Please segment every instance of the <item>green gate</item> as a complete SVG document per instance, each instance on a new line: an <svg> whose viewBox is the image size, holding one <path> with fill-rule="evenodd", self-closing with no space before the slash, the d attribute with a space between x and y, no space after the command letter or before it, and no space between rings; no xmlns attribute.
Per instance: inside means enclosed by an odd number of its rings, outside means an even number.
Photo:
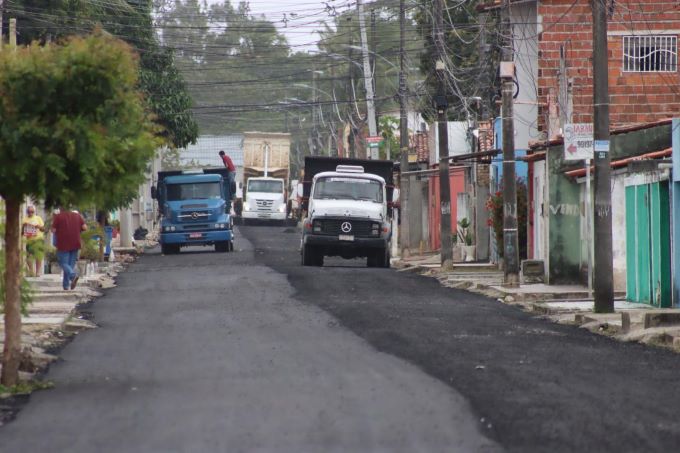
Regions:
<svg viewBox="0 0 680 453"><path fill-rule="evenodd" d="M664 181L626 187L626 225L627 299L633 302L644 303L662 307L672 306L671 285L670 227L670 215L668 183Z"/></svg>

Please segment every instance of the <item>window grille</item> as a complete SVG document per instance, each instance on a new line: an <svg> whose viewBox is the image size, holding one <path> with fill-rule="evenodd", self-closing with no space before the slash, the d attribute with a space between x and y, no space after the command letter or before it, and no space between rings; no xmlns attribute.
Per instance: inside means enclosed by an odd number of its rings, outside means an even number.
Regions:
<svg viewBox="0 0 680 453"><path fill-rule="evenodd" d="M624 66L624 72L673 72L677 71L677 36L673 35L650 35L648 36L624 36L623 50Z"/></svg>

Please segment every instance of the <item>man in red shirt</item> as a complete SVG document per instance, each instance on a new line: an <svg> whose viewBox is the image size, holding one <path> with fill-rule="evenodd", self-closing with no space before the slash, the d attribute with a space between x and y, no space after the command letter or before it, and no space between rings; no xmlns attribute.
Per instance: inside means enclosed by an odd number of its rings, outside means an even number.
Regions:
<svg viewBox="0 0 680 453"><path fill-rule="evenodd" d="M81 245L80 232L87 230L87 226L82 216L77 212L62 208L59 213L54 215L52 223L52 231L55 235L57 252L57 259L63 271L63 290L75 289L79 278L76 269L76 263Z"/></svg>
<svg viewBox="0 0 680 453"><path fill-rule="evenodd" d="M219 154L225 166L231 174L235 174L236 170L236 169L232 161L229 156L225 154L224 150L219 150Z"/></svg>

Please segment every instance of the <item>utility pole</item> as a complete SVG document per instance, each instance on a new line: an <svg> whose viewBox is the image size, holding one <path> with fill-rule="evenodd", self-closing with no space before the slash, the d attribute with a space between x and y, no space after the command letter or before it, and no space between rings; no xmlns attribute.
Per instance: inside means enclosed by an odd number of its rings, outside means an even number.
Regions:
<svg viewBox="0 0 680 453"><path fill-rule="evenodd" d="M408 153L409 149L408 124L406 105L406 85L405 62L405 0L400 0L400 14L399 18L400 26L400 38L399 43L400 53L399 57L400 61L399 84L398 88L400 109L400 122L399 126L400 134L400 169L401 173L400 184L400 216L399 235L400 250L402 258L406 257L409 252L409 238L410 232L408 226L409 198L410 187L409 178L402 174L408 170Z"/></svg>
<svg viewBox="0 0 680 453"><path fill-rule="evenodd" d="M609 144L610 135L609 126L608 58L607 27L607 14L604 3L600 0L592 0L593 26L593 62L594 106L594 140L601 145L595 147L594 159L594 243L595 247L594 268L594 311L600 313L614 313L612 230L611 203L611 174Z"/></svg>
<svg viewBox="0 0 680 453"><path fill-rule="evenodd" d="M448 150L448 129L446 85L445 46L443 24L443 0L435 0L435 34L434 39L437 49L436 71L438 78L438 93L435 99L438 120L439 160L440 214L441 264L443 269L451 266L453 256L452 255L451 201Z"/></svg>
<svg viewBox="0 0 680 453"><path fill-rule="evenodd" d="M10 18L9 21L9 41L10 47L12 50L16 50L17 43L16 26L16 18Z"/></svg>
<svg viewBox="0 0 680 453"><path fill-rule="evenodd" d="M373 81L369 59L369 55L364 14L364 9L362 0L357 0L357 7L359 18L360 27L361 45L363 57L364 78L364 82L366 93L367 112L369 131L370 136L377 137L377 127L374 100Z"/></svg>
<svg viewBox="0 0 680 453"><path fill-rule="evenodd" d="M370 14L370 19L371 37L370 44L371 42L370 62L374 94L377 90L376 86L377 84L375 77L376 72L377 52L376 22L376 18L375 9L371 7Z"/></svg>
<svg viewBox="0 0 680 453"><path fill-rule="evenodd" d="M513 97L514 93L514 69L512 49L512 32L510 21L509 0L506 0L504 11L504 27L506 36L506 41L503 51L503 60L501 64L502 92L502 137L503 159L503 193L504 211L503 227L504 249L504 287L519 287L519 260L516 183L515 165Z"/></svg>
<svg viewBox="0 0 680 453"><path fill-rule="evenodd" d="M3 28L3 17L4 1L0 0L0 51L2 51L3 43L4 45Z"/></svg>
<svg viewBox="0 0 680 453"><path fill-rule="evenodd" d="M352 119L353 115L354 102L353 79L354 62L353 59L353 32L351 24L351 16L347 17L348 29L348 57L349 61L348 66L348 82L347 86L348 96L348 102L347 107L350 132L348 138L348 155L353 158L356 157L354 134L354 127Z"/></svg>
<svg viewBox="0 0 680 453"><path fill-rule="evenodd" d="M317 74L315 65L312 69L312 131L314 147L310 151L312 155L317 155L318 138L317 121L317 104L318 100L316 86L316 80Z"/></svg>

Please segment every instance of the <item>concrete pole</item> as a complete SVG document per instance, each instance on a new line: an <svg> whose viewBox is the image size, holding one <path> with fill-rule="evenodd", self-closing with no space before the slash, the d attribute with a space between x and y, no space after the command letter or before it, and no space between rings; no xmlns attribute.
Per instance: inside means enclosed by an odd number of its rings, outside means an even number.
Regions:
<svg viewBox="0 0 680 453"><path fill-rule="evenodd" d="M400 62L399 85L400 119L400 166L402 174L408 170L408 147L409 143L408 130L408 123L406 105L405 49L405 0L400 0ZM402 259L409 254L409 233L408 222L409 218L408 214L409 206L409 178L401 175L400 184L400 234L399 239Z"/></svg>
<svg viewBox="0 0 680 453"><path fill-rule="evenodd" d="M17 45L16 24L16 18L10 18L9 23L9 40L10 48L14 50L15 50Z"/></svg>
<svg viewBox="0 0 680 453"><path fill-rule="evenodd" d="M445 45L443 23L443 0L435 0L435 41L438 52L438 60L435 65L439 84L436 100L437 119L438 125L439 153L440 219L440 234L441 248L440 252L442 269L451 267L453 256L452 246L451 201L448 150L448 127L446 85Z"/></svg>
<svg viewBox="0 0 680 453"><path fill-rule="evenodd" d="M503 160L503 190L504 214L503 227L504 249L504 287L519 287L519 255L517 209L516 176L516 163L515 159L513 98L514 92L514 69L512 51L512 32L509 15L509 1L505 8L504 28L508 36L506 44L503 50L503 59L501 71L502 85L502 138Z"/></svg>
<svg viewBox="0 0 680 453"><path fill-rule="evenodd" d="M124 248L132 247L132 216L131 209L128 207L120 209L120 246Z"/></svg>
<svg viewBox="0 0 680 453"><path fill-rule="evenodd" d="M612 230L611 199L611 179L610 152L595 152L594 161L594 244L595 248L594 265L594 311L600 313L614 313ZM607 148L610 138L609 125L608 61L607 24L607 14L604 3L600 0L592 0L593 26L593 75L594 97L594 140L607 142Z"/></svg>
<svg viewBox="0 0 680 453"><path fill-rule="evenodd" d="M378 135L377 130L376 114L374 102L374 94L372 76L369 55L366 29L365 24L364 9L362 0L357 0L357 4L360 26L361 45L363 57L364 77L364 82L366 93L367 112L369 129L370 135L374 137Z"/></svg>

